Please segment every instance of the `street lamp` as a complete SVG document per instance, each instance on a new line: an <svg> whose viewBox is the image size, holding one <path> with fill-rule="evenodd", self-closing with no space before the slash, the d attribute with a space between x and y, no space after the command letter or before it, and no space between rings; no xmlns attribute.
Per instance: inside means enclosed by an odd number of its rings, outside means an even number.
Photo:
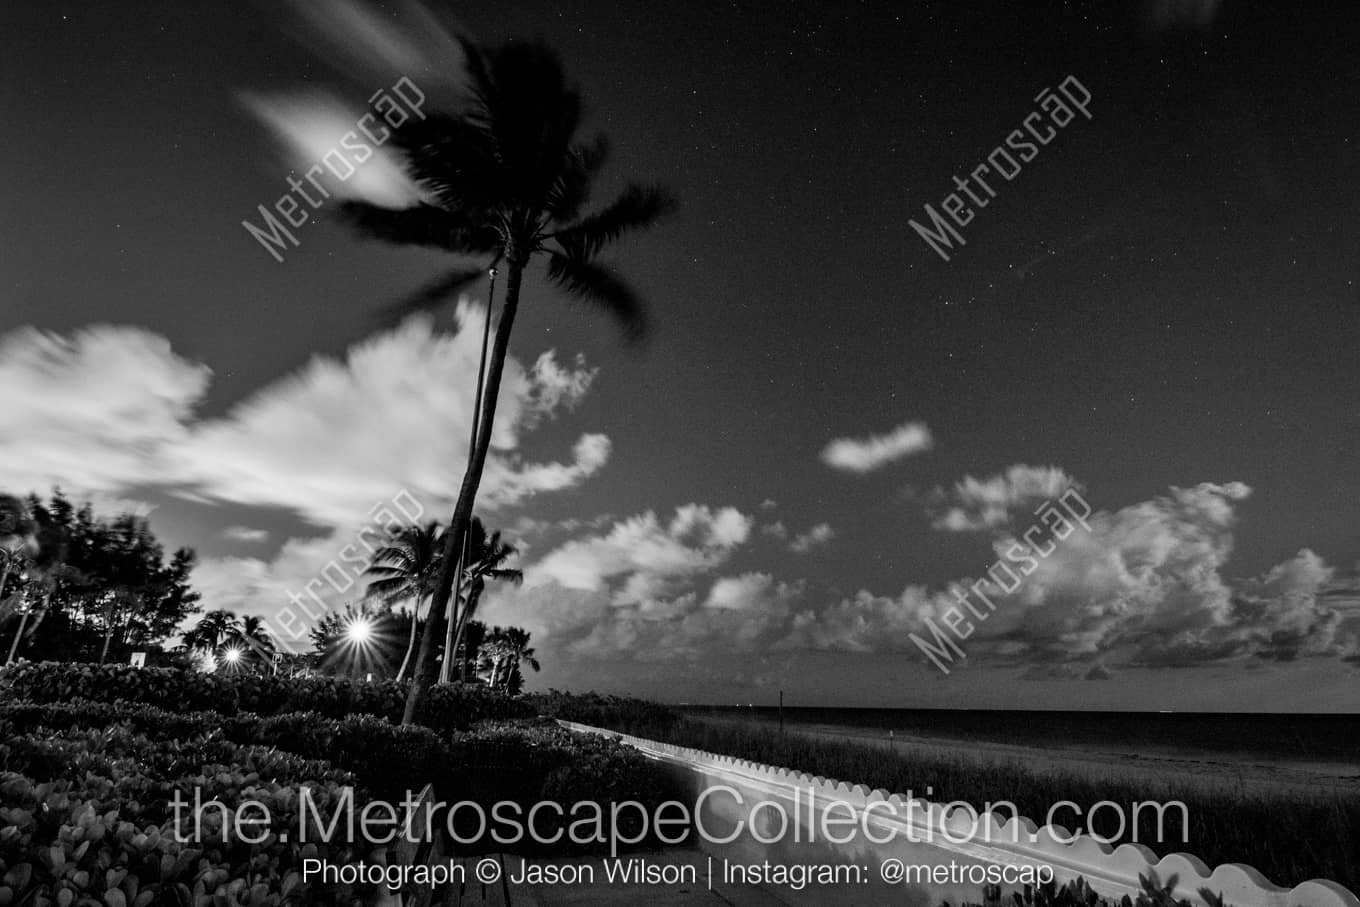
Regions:
<svg viewBox="0 0 1360 907"><path fill-rule="evenodd" d="M366 618L359 617L350 621L346 629L346 637L349 641L359 645L365 645L371 639L373 630L372 623Z"/></svg>

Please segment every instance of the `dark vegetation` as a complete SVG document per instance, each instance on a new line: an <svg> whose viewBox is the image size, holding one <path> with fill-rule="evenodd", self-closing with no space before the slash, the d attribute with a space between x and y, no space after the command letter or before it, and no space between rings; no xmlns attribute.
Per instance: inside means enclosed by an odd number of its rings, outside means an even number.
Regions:
<svg viewBox="0 0 1360 907"><path fill-rule="evenodd" d="M0 883L0 905L237 905L374 903L381 893L374 887L303 883L302 860L313 857L343 864L393 860L392 850L348 837L343 822L330 841L285 841L279 833L299 827L299 788L308 787L326 825L348 786L357 810L374 799L395 802L431 783L439 801L473 800L487 809L502 799L526 805L547 799L572 803L635 800L652 809L677 795L663 770L630 748L598 736L573 734L536 715L536 704L473 684L434 687L424 725L399 725L406 685L393 682L357 683L335 678L286 678L247 674L207 675L185 670L27 662L0 671ZM219 812L205 811L201 837L194 836L187 809L178 828L171 806L176 794L191 804L196 791L204 802L216 799L236 811L245 800L265 803L273 822L259 844L225 832ZM536 854L541 845L509 846L486 839L485 847ZM563 841L553 852L588 852L592 847Z"/></svg>

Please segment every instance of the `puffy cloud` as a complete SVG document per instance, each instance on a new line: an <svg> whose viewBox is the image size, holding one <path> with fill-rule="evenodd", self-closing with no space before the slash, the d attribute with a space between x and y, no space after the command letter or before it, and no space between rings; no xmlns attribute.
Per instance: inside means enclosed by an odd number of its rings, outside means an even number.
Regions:
<svg viewBox="0 0 1360 907"><path fill-rule="evenodd" d="M480 352L480 326L485 310L465 304L458 307L462 330L453 335L435 332L429 319L412 318L396 329L359 343L341 360L317 357L293 375L272 384L232 409L225 418L198 427L190 439L177 447L179 473L194 480L201 492L236 502L292 508L319 526L352 525L372 504L403 488L429 506L447 509L457 492L456 465L466 461L473 408L473 390ZM571 487L596 472L609 458L609 440L601 435L586 435L575 444L572 463L522 463L516 453L521 433L560 406L572 406L587 389L593 374L582 367L562 368L548 352L529 371L512 358L506 363L480 503L488 509L516 503L533 494Z"/></svg>
<svg viewBox="0 0 1360 907"><path fill-rule="evenodd" d="M1069 488L1081 488L1064 471L1055 467L1038 467L1016 463L1004 473L980 480L968 475L956 484L950 493L938 488L931 497L933 524L935 528L951 531L982 531L1007 526L1017 516L1032 519L1033 507L1045 501L1055 499Z"/></svg>
<svg viewBox="0 0 1360 907"><path fill-rule="evenodd" d="M0 413L0 466L8 488L22 493L60 484L75 492L110 494L140 485L167 489L199 501L223 500L293 510L320 527L357 526L371 507L401 488L431 506L450 507L459 483L458 466L467 459L483 310L465 303L458 308L463 330L453 334L436 332L429 319L413 318L396 329L358 343L341 359L318 356L293 374L267 385L217 420L192 422L192 409L208 388L210 369L177 356L164 338L136 328L96 326L66 338L25 328L0 338L0 377L12 398ZM488 510L515 504L532 495L573 487L603 468L610 454L610 439L600 434L582 435L567 462L526 462L518 451L522 434L581 401L595 376L579 356L567 367L549 350L527 369L512 357L506 363L479 504Z"/></svg>
<svg viewBox="0 0 1360 907"><path fill-rule="evenodd" d="M1042 666L1100 659L1101 670L1061 669L1066 674L1101 679L1106 663L1167 667L1249 656L1285 660L1303 655L1337 653L1341 613L1328 596L1335 585L1334 572L1308 550L1257 579L1231 584L1222 573L1232 549L1235 504L1251 492L1245 485L1205 483L1190 489L1172 488L1168 494L1112 512L1097 512L1087 517L1090 532L1075 526L1063 540L1022 531L1030 528L992 517L993 551L1014 577L998 569L977 581L965 577L941 592L913 585L897 596L882 596L865 590L831 605L804 609L797 614L781 646L830 650L921 653L911 636L932 640L931 624L946 627L946 615L963 615L961 647L971 655L993 656ZM987 490L973 499L989 505L1024 499L1026 487L1047 493L1070 481L1057 470L1045 482L960 485ZM997 513L979 505L973 515Z"/></svg>
<svg viewBox="0 0 1360 907"><path fill-rule="evenodd" d="M554 582L565 588L595 591L613 588L612 599L616 604L634 604L667 596L677 584L719 566L749 537L752 521L733 507L714 509L697 503L680 507L666 524L651 511L617 523L606 533L573 540L553 550L526 571L526 586Z"/></svg>
<svg viewBox="0 0 1360 907"><path fill-rule="evenodd" d="M561 544L527 567L525 586L489 591L486 619L523 625L574 663L604 663L819 652L854 652L927 661L913 636L931 640L930 625L945 627L947 616L964 616L968 638L959 642L969 657L1020 665L1025 679L1106 680L1119 667L1167 667L1254 656L1273 659L1337 652L1346 628L1341 602L1350 602L1360 623L1360 599L1315 555L1307 551L1253 580L1230 582L1223 572L1231 551L1237 505L1251 490L1239 483L1203 483L1113 511L1076 511L1086 522L1069 521L1064 529L1044 518L1023 526L995 520L989 545L997 559L1012 566L1019 583L1007 594L989 578L962 578L940 590L912 584L895 596L864 590L830 602L810 594L804 582L782 582L765 572L722 573L749 538L753 520L733 509L688 504L666 521L650 511ZM978 500L1024 501L1030 487L1045 491L1077 486L1058 469L1049 484L1011 480L1004 495L978 495Z"/></svg>
<svg viewBox="0 0 1360 907"><path fill-rule="evenodd" d="M835 535L834 529L827 523L823 522L812 527L806 532L800 534L791 541L789 547L794 553L806 553L831 541Z"/></svg>
<svg viewBox="0 0 1360 907"><path fill-rule="evenodd" d="M25 327L0 337L0 387L5 388L5 403L0 408L0 473L7 489L21 493L44 492L56 484L78 494L108 493L162 480L167 472L167 452L187 438L185 422L209 385L210 369L174 354L168 341L146 330L124 326L94 325L66 337Z"/></svg>
<svg viewBox="0 0 1360 907"><path fill-rule="evenodd" d="M930 431L924 422L913 421L902 424L886 434L874 435L864 438L839 438L832 441L822 450L821 459L832 468L860 474L864 474L911 455L929 450L933 447L933 439Z"/></svg>

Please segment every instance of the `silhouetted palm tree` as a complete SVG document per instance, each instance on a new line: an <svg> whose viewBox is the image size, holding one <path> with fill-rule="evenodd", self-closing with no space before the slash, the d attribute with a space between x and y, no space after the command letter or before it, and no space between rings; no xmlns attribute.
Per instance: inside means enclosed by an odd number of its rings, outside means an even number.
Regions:
<svg viewBox="0 0 1360 907"><path fill-rule="evenodd" d="M270 660L276 650L276 646L264 618L257 615L245 615L240 620L233 637L244 648L254 653L260 661L266 662Z"/></svg>
<svg viewBox="0 0 1360 907"><path fill-rule="evenodd" d="M468 537L468 556L462 584L465 600L458 618L457 635L446 648L446 652L457 652L462 641L465 627L474 616L487 580L509 581L517 585L523 581L523 571L502 566L518 552L517 548L501 541L501 534L498 530L488 537L481 519L473 517ZM453 658L446 658L442 679L446 682L452 679ZM464 658L463 679L467 679L467 670L472 658Z"/></svg>
<svg viewBox="0 0 1360 907"><path fill-rule="evenodd" d="M628 185L616 200L593 214L581 214L607 153L603 137L579 142L581 100L555 53L539 43L514 42L487 50L463 41L472 103L459 115L435 114L410 120L394 132L395 144L405 153L407 168L426 196L416 207L396 211L364 203L348 203L343 213L366 235L396 244L432 247L451 252L467 261L426 285L397 308L406 312L432 309L502 263L506 272L504 300L485 376L485 393L478 387L478 406L468 460L446 540L445 553L403 718L409 724L436 673L434 653L446 634L446 613L490 444L500 385L526 267L536 255L546 255L548 279L571 295L600 306L620 322L631 339L642 338L646 324L641 300L614 271L597 260L600 252L627 232L651 225L676 206L671 195L659 186Z"/></svg>
<svg viewBox="0 0 1360 907"><path fill-rule="evenodd" d="M184 643L190 649L216 654L222 645L232 637L240 635L240 623L233 611L217 609L205 613L198 623L191 629L183 634Z"/></svg>
<svg viewBox="0 0 1360 907"><path fill-rule="evenodd" d="M487 646L489 659L491 663L490 686L499 686L507 692L519 692L513 687L515 678L523 679L519 674L519 664L528 664L536 673L542 667L536 658L536 652L529 644L531 634L523 628L513 626L504 628L494 627Z"/></svg>
<svg viewBox="0 0 1360 907"><path fill-rule="evenodd" d="M444 544L444 532L436 521L431 521L424 526L404 527L394 533L389 544L375 552L373 562L363 575L372 577L367 588L368 595L377 598L386 604L406 600L413 602L408 646L396 678L401 681L405 676L415 647L420 608L433 594L437 580Z"/></svg>

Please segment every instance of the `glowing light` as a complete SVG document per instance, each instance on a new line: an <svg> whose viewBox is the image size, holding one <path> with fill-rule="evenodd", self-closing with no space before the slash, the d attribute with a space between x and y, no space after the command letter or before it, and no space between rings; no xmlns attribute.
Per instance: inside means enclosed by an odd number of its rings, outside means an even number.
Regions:
<svg viewBox="0 0 1360 907"><path fill-rule="evenodd" d="M372 635L373 630L371 622L364 618L356 618L349 623L346 632L346 637L351 641L355 643L362 644L368 642Z"/></svg>
<svg viewBox="0 0 1360 907"><path fill-rule="evenodd" d="M241 659L243 654L241 649L237 648L227 648L223 654L223 659L229 664L237 664Z"/></svg>

